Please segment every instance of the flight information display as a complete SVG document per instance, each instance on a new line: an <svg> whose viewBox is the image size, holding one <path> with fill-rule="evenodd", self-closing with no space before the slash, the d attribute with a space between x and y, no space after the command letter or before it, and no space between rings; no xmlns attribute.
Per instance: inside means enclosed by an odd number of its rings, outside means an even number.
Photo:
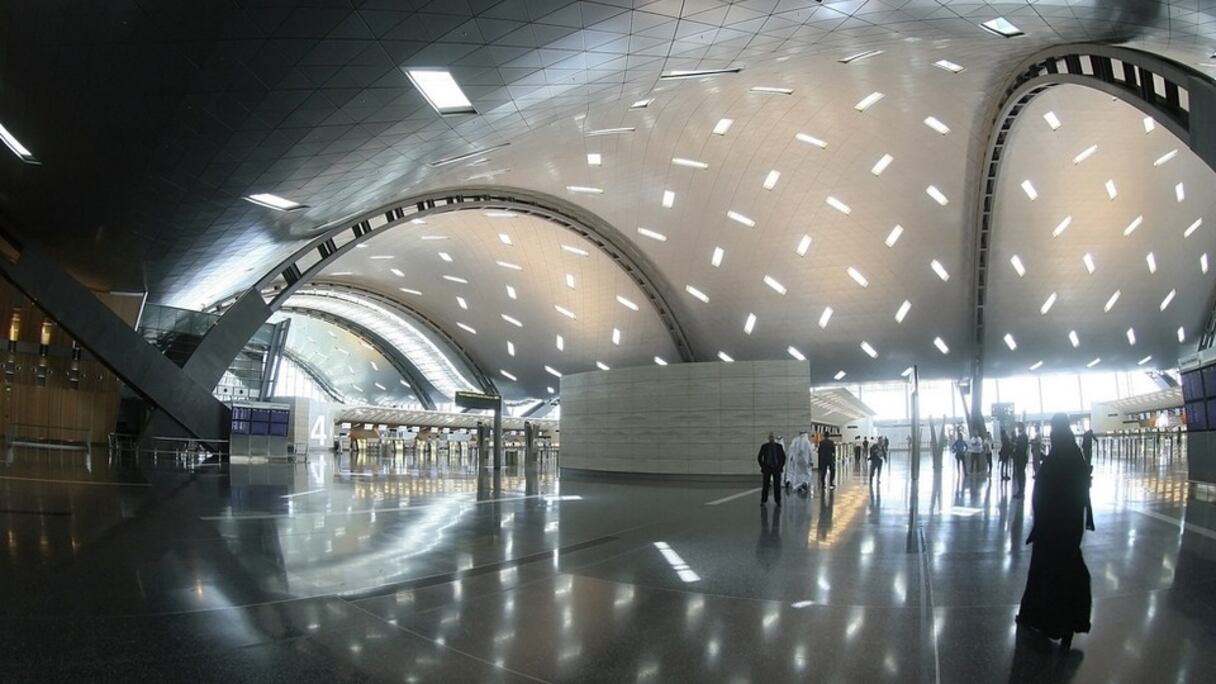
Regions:
<svg viewBox="0 0 1216 684"><path fill-rule="evenodd" d="M1184 372L1181 376L1181 382L1185 408L1187 431L1194 432L1216 429L1216 363L1203 368Z"/></svg>

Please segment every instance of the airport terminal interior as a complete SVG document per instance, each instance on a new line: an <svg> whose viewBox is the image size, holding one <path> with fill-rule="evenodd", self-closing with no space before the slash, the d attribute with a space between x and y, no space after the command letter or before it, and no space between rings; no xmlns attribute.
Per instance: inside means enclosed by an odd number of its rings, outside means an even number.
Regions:
<svg viewBox="0 0 1216 684"><path fill-rule="evenodd" d="M1210 682L1216 666L1216 0L8 0L0 3L0 313L0 682Z"/></svg>

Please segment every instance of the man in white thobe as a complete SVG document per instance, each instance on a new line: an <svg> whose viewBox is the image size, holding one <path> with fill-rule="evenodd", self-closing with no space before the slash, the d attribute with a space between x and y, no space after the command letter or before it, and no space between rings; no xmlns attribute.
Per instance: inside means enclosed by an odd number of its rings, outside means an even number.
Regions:
<svg viewBox="0 0 1216 684"><path fill-rule="evenodd" d="M804 430L792 441L789 452L789 465L787 469L789 480L795 490L803 489L809 490L811 482L811 458L812 448L807 434Z"/></svg>

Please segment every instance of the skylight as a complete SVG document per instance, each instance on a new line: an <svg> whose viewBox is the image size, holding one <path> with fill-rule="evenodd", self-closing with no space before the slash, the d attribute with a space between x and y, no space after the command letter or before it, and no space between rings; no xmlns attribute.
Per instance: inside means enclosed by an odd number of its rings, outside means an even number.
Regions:
<svg viewBox="0 0 1216 684"><path fill-rule="evenodd" d="M796 247L795 251L798 256L803 257L807 254L812 244L812 237L808 234L804 234L800 239Z"/></svg>
<svg viewBox="0 0 1216 684"><path fill-rule="evenodd" d="M833 376L835 381L839 381L843 379L847 374L844 370L840 370Z"/></svg>
<svg viewBox="0 0 1216 684"><path fill-rule="evenodd" d="M690 70L674 70L660 74L660 80L672 80L689 79L737 73L741 71L743 67L731 67L727 68Z"/></svg>
<svg viewBox="0 0 1216 684"><path fill-rule="evenodd" d="M679 166L701 170L708 169L708 164L701 161L677 157L672 157L672 163Z"/></svg>
<svg viewBox="0 0 1216 684"><path fill-rule="evenodd" d="M466 300L461 296L456 297L457 302L461 309L468 310L468 305Z"/></svg>
<svg viewBox="0 0 1216 684"><path fill-rule="evenodd" d="M517 217L519 215L515 212L500 210L495 210L491 211L487 211L483 212L483 215L489 218L509 219Z"/></svg>
<svg viewBox="0 0 1216 684"><path fill-rule="evenodd" d="M945 135L949 134L951 130L949 127L934 116L930 116L924 119L924 124L940 134Z"/></svg>
<svg viewBox="0 0 1216 684"><path fill-rule="evenodd" d="M1142 365L1141 366L1146 364L1152 360L1152 356L1151 355L1143 358L1139 361L1138 360L1138 365Z"/></svg>
<svg viewBox="0 0 1216 684"><path fill-rule="evenodd" d="M279 211L293 211L306 207L304 205L270 193L259 193L244 197L247 201L261 206Z"/></svg>
<svg viewBox="0 0 1216 684"><path fill-rule="evenodd" d="M1095 143L1075 156L1073 160L1074 165L1077 165L1083 162L1093 155L1097 151L1098 147Z"/></svg>
<svg viewBox="0 0 1216 684"><path fill-rule="evenodd" d="M655 364L661 366L665 366L669 364L665 360L658 356L655 356L653 360L654 360Z"/></svg>
<svg viewBox="0 0 1216 684"><path fill-rule="evenodd" d="M500 314L502 319L507 322L517 327L523 327L522 322L512 316L505 314ZM510 346L513 348L513 345Z"/></svg>
<svg viewBox="0 0 1216 684"><path fill-rule="evenodd" d="M787 347L787 352L790 356L799 361L805 361L806 358L799 350L792 346Z"/></svg>
<svg viewBox="0 0 1216 684"><path fill-rule="evenodd" d="M611 340L614 345L619 346L621 341L621 331L617 328L613 328L611 336Z"/></svg>
<svg viewBox="0 0 1216 684"><path fill-rule="evenodd" d="M846 269L847 274L859 285L862 287L868 287L868 280L857 270L851 266Z"/></svg>
<svg viewBox="0 0 1216 684"><path fill-rule="evenodd" d="M456 283L461 284L468 284L468 280L457 276L447 275L442 275L443 279Z"/></svg>
<svg viewBox="0 0 1216 684"><path fill-rule="evenodd" d="M960 73L965 70L965 67L945 59L941 59L933 63L933 66L955 74Z"/></svg>
<svg viewBox="0 0 1216 684"><path fill-rule="evenodd" d="M1017 37L1025 34L1008 20L1003 17L998 17L979 24L982 28L996 35L1008 38Z"/></svg>
<svg viewBox="0 0 1216 684"><path fill-rule="evenodd" d="M1054 238L1060 235L1071 225L1072 219L1071 215L1066 217L1052 230L1052 237Z"/></svg>
<svg viewBox="0 0 1216 684"><path fill-rule="evenodd" d="M560 334L555 335L555 346L558 351L564 351L564 337Z"/></svg>
<svg viewBox="0 0 1216 684"><path fill-rule="evenodd" d="M406 74L430 105L441 115L466 114L475 114L476 110L461 89L449 71L438 69L407 69Z"/></svg>
<svg viewBox="0 0 1216 684"><path fill-rule="evenodd" d="M949 353L949 349L945 342L939 337L935 337L933 341L936 348L944 355Z"/></svg>
<svg viewBox="0 0 1216 684"><path fill-rule="evenodd" d="M522 267L517 264L500 260L496 260L495 263L501 267L506 269L518 271L522 271Z"/></svg>
<svg viewBox="0 0 1216 684"><path fill-rule="evenodd" d="M895 314L895 319L898 323L902 323L906 317L910 309L911 305L910 301L904 300Z"/></svg>
<svg viewBox="0 0 1216 684"><path fill-rule="evenodd" d="M1208 273L1209 268L1208 253L1204 253L1200 256L1200 260L1201 272L1204 274Z"/></svg>
<svg viewBox="0 0 1216 684"><path fill-rule="evenodd" d="M1185 342L1185 334L1184 327L1180 326L1177 330L1177 339L1179 343Z"/></svg>
<svg viewBox="0 0 1216 684"><path fill-rule="evenodd" d="M609 371L610 367L602 362L600 361L596 361L596 366L599 370L604 371Z"/></svg>
<svg viewBox="0 0 1216 684"><path fill-rule="evenodd" d="M1149 270L1151 274L1155 274L1157 267L1156 263L1155 256L1151 251L1146 256L1146 262Z"/></svg>
<svg viewBox="0 0 1216 684"><path fill-rule="evenodd" d="M719 351L717 357L722 361L726 363L733 363L734 359L723 351Z"/></svg>
<svg viewBox="0 0 1216 684"><path fill-rule="evenodd" d="M1121 290L1117 290L1109 297L1104 306L1104 313L1107 313L1111 311L1118 301L1121 295Z"/></svg>
<svg viewBox="0 0 1216 684"><path fill-rule="evenodd" d="M716 124L712 130L712 133L716 135L723 136L729 131L734 122L733 119L727 118L721 118Z"/></svg>
<svg viewBox="0 0 1216 684"><path fill-rule="evenodd" d="M872 175L878 176L882 174L888 167L892 163L894 159L891 154L884 154L874 165L871 170Z"/></svg>
<svg viewBox="0 0 1216 684"><path fill-rule="evenodd" d="M1011 333L1006 333L1003 338L1006 345L1011 351L1015 351L1017 348L1017 344L1014 338Z"/></svg>
<svg viewBox="0 0 1216 684"><path fill-rule="evenodd" d="M1043 366L1043 361L1040 360L1030 366L1028 370L1033 371L1037 370Z"/></svg>
<svg viewBox="0 0 1216 684"><path fill-rule="evenodd" d="M1095 270L1095 263L1091 253L1087 253L1082 256L1082 261L1086 269L1089 274L1093 274Z"/></svg>
<svg viewBox="0 0 1216 684"><path fill-rule="evenodd" d="M571 319L575 319L576 315L570 310L563 307L559 305L554 305L554 309L559 313L564 316Z"/></svg>
<svg viewBox="0 0 1216 684"><path fill-rule="evenodd" d="M775 169L769 171L764 180L762 186L766 190L773 190L780 179L781 173Z"/></svg>
<svg viewBox="0 0 1216 684"><path fill-rule="evenodd" d="M1128 236L1138 228L1142 224L1143 220L1143 216L1138 216L1124 229L1123 234L1124 236Z"/></svg>
<svg viewBox="0 0 1216 684"><path fill-rule="evenodd" d="M1113 179L1108 179L1105 183L1105 189L1109 199L1114 200L1118 194L1116 185Z"/></svg>
<svg viewBox="0 0 1216 684"><path fill-rule="evenodd" d="M1175 185L1175 192L1176 200L1179 204L1185 200L1185 190L1184 185L1181 181Z"/></svg>
<svg viewBox="0 0 1216 684"><path fill-rule="evenodd" d="M766 94L776 94L789 95L793 93L793 89L781 87L765 86L754 86L750 88L750 92Z"/></svg>
<svg viewBox="0 0 1216 684"><path fill-rule="evenodd" d="M593 129L585 132L585 137L596 137L620 134L625 133L631 133L635 131L635 127L614 127L616 128Z"/></svg>
<svg viewBox="0 0 1216 684"><path fill-rule="evenodd" d="M369 257L370 260L390 260L396 257L393 255L374 255Z"/></svg>
<svg viewBox="0 0 1216 684"><path fill-rule="evenodd" d="M1010 263L1019 277L1024 277L1026 270L1022 261L1019 256L1015 254L1010 259Z"/></svg>
<svg viewBox="0 0 1216 684"><path fill-rule="evenodd" d="M446 240L450 238L445 235L424 235L419 237L420 239L429 241L434 240Z"/></svg>
<svg viewBox="0 0 1216 684"><path fill-rule="evenodd" d="M590 253L585 250L575 246L567 245L564 244L560 247L563 251L583 257L588 257Z"/></svg>
<svg viewBox="0 0 1216 684"><path fill-rule="evenodd" d="M804 133L797 133L795 137L798 141L818 147L824 149L829 145L826 141L811 135Z"/></svg>
<svg viewBox="0 0 1216 684"><path fill-rule="evenodd" d="M394 275L400 277L406 277L403 271L397 268L390 268L390 272Z"/></svg>
<svg viewBox="0 0 1216 684"><path fill-rule="evenodd" d="M851 208L845 203L833 196L828 196L825 201L830 206L838 211L847 215L851 214Z"/></svg>
<svg viewBox="0 0 1216 684"><path fill-rule="evenodd" d="M587 162L589 166L602 166L602 157L600 153L587 153Z"/></svg>
<svg viewBox="0 0 1216 684"><path fill-rule="evenodd" d="M404 293L413 295L418 296L422 295L421 291L414 289L401 287L399 290Z"/></svg>
<svg viewBox="0 0 1216 684"><path fill-rule="evenodd" d="M1075 330L1070 330L1068 336L1069 341L1074 348L1079 347L1080 342L1077 334Z"/></svg>
<svg viewBox="0 0 1216 684"><path fill-rule="evenodd" d="M565 276L565 283L568 288L573 289L575 288L575 275L568 273Z"/></svg>
<svg viewBox="0 0 1216 684"><path fill-rule="evenodd" d="M1175 148L1155 160L1153 164L1154 167L1159 167L1167 163L1176 157L1179 151Z"/></svg>
<svg viewBox="0 0 1216 684"><path fill-rule="evenodd" d="M438 252L438 256L445 262L452 263L453 259L448 253L444 252Z"/></svg>
<svg viewBox="0 0 1216 684"><path fill-rule="evenodd" d="M616 299L620 304L633 311L639 311L639 306L632 301L622 296L618 295Z"/></svg>
<svg viewBox="0 0 1216 684"><path fill-rule="evenodd" d="M665 208L672 208L674 204L675 198L675 192L668 190L664 190L662 197L662 206Z"/></svg>
<svg viewBox="0 0 1216 684"><path fill-rule="evenodd" d="M685 289L687 293L691 295L695 298L705 303L708 303L709 299L706 294L697 288L691 285L686 285Z"/></svg>
<svg viewBox="0 0 1216 684"><path fill-rule="evenodd" d="M1162 301L1159 307L1159 311L1164 311L1170 304L1173 300L1176 294L1176 289L1171 289L1170 291Z"/></svg>
<svg viewBox="0 0 1216 684"><path fill-rule="evenodd" d="M862 61L871 57L883 54L884 51L880 49L872 49L851 55L838 60L841 64L849 64Z"/></svg>
<svg viewBox="0 0 1216 684"><path fill-rule="evenodd" d="M562 378L562 373L551 367L545 364L544 370L548 373L558 378Z"/></svg>
<svg viewBox="0 0 1216 684"><path fill-rule="evenodd" d="M509 355L513 357L515 356L515 346L512 341L507 341L507 350Z"/></svg>
<svg viewBox="0 0 1216 684"><path fill-rule="evenodd" d="M1188 237L1196 231L1203 223L1203 219L1199 218L1190 225L1184 232L1184 238Z"/></svg>
<svg viewBox="0 0 1216 684"><path fill-rule="evenodd" d="M632 109L640 109L648 107L654 100L654 98L647 98L645 99L639 100L632 103L629 108Z"/></svg>
<svg viewBox="0 0 1216 684"><path fill-rule="evenodd" d="M904 230L901 225L895 225L884 241L887 247L893 247L897 242L903 233Z"/></svg>
<svg viewBox="0 0 1216 684"><path fill-rule="evenodd" d="M500 374L509 380L514 381L518 381L517 377L506 370L500 369Z"/></svg>
<svg viewBox="0 0 1216 684"><path fill-rule="evenodd" d="M1154 131L1156 126L1155 121L1152 116L1148 116L1143 119L1143 126L1145 134L1149 134Z"/></svg>
<svg viewBox="0 0 1216 684"><path fill-rule="evenodd" d="M756 222L752 219L736 211L730 210L726 214L729 219L748 227L754 227Z"/></svg>
<svg viewBox="0 0 1216 684"><path fill-rule="evenodd" d="M930 266L942 281L945 282L949 280L949 274L941 263L935 259L931 261Z"/></svg>
<svg viewBox="0 0 1216 684"><path fill-rule="evenodd" d="M723 248L719 247L715 247L713 253L711 257L711 265L715 267L720 267L724 257L724 252Z"/></svg>
<svg viewBox="0 0 1216 684"><path fill-rule="evenodd" d="M866 341L863 340L859 345L863 352L872 358L877 358L878 354L875 348Z"/></svg>
<svg viewBox="0 0 1216 684"><path fill-rule="evenodd" d="M931 185L926 188L926 193L941 206L946 206L950 200L934 185Z"/></svg>
<svg viewBox="0 0 1216 684"><path fill-rule="evenodd" d="M505 285L507 296L511 299L517 299L517 293L515 289L512 285Z"/></svg>
<svg viewBox="0 0 1216 684"><path fill-rule="evenodd" d="M1049 111L1042 116L1052 130L1058 130L1062 124L1059 118L1053 111Z"/></svg>
<svg viewBox="0 0 1216 684"><path fill-rule="evenodd" d="M743 328L744 332L749 335L753 332L757 319L754 313L749 313L745 321Z"/></svg>
<svg viewBox="0 0 1216 684"><path fill-rule="evenodd" d="M1136 337L1135 332L1133 328L1127 328L1126 335L1129 345L1134 346L1136 343Z"/></svg>
<svg viewBox="0 0 1216 684"><path fill-rule="evenodd" d="M765 275L763 279L765 284L778 293L782 295L786 294L787 291L784 285L769 275Z"/></svg>
<svg viewBox="0 0 1216 684"><path fill-rule="evenodd" d="M26 147L6 128L0 124L0 140L21 160L26 163L35 164L39 163L33 156L31 151ZM262 204L252 197L271 197L286 202L290 202L272 195L255 195L248 198L251 201ZM280 208L265 204L262 206L270 206L270 208Z"/></svg>
<svg viewBox="0 0 1216 684"><path fill-rule="evenodd" d="M477 335L477 331L472 327L462 322L458 322L457 326L471 334Z"/></svg>
<svg viewBox="0 0 1216 684"><path fill-rule="evenodd" d="M860 112L864 112L885 97L884 94L876 91L866 96L853 107Z"/></svg>
<svg viewBox="0 0 1216 684"><path fill-rule="evenodd" d="M1028 198L1032 201L1036 200L1038 197L1037 191L1032 182L1028 179L1021 182L1021 187Z"/></svg>
<svg viewBox="0 0 1216 684"><path fill-rule="evenodd" d="M1053 291L1046 299L1040 308L1041 315L1046 315L1053 306L1057 299L1057 293Z"/></svg>
<svg viewBox="0 0 1216 684"><path fill-rule="evenodd" d="M662 242L667 240L667 237L663 234L647 228L642 227L638 227L637 232L642 235L649 238Z"/></svg>
<svg viewBox="0 0 1216 684"><path fill-rule="evenodd" d="M605 192L602 188L586 186L569 185L565 188L571 192L579 194L602 194Z"/></svg>
<svg viewBox="0 0 1216 684"><path fill-rule="evenodd" d="M826 328L834 312L831 306L826 306L823 310L818 320L818 324L821 329Z"/></svg>
<svg viewBox="0 0 1216 684"><path fill-rule="evenodd" d="M1094 359L1085 365L1088 368L1093 368L1101 362L1101 357Z"/></svg>

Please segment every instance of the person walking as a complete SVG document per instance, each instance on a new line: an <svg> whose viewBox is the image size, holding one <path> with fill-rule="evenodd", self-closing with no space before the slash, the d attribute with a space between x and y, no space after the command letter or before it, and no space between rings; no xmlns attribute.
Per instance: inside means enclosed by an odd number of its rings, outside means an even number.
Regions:
<svg viewBox="0 0 1216 684"><path fill-rule="evenodd" d="M1003 481L1010 481L1010 477L1012 450L1013 448L1008 433L1003 427L1000 433L1000 445L998 455L1000 470L1000 479Z"/></svg>
<svg viewBox="0 0 1216 684"><path fill-rule="evenodd" d="M992 471L993 463L992 455L993 449L991 434L986 430L983 435L982 446L982 451L986 465L986 474L990 476Z"/></svg>
<svg viewBox="0 0 1216 684"><path fill-rule="evenodd" d="M872 447L868 458L870 466L869 475L869 482L872 487L876 476L881 484L881 472L884 460L886 460L887 455L881 441L877 441Z"/></svg>
<svg viewBox="0 0 1216 684"><path fill-rule="evenodd" d="M963 475L967 474L966 460L967 448L967 444L962 435L961 429L956 430L956 440L951 444L951 449L956 459L956 466L961 470Z"/></svg>
<svg viewBox="0 0 1216 684"><path fill-rule="evenodd" d="M1017 623L1035 629L1050 638L1059 640L1064 651L1069 651L1075 633L1089 632L1092 603L1090 576L1081 551L1081 544L1086 526L1085 512L1089 502L1089 470L1065 414L1060 413L1052 417L1051 451L1038 472L1032 504L1034 517L1033 526L1026 543L1032 546L1029 574L1016 619Z"/></svg>
<svg viewBox="0 0 1216 684"><path fill-rule="evenodd" d="M1024 423L1018 423L1016 440L1013 447L1013 475L1017 489L1013 498L1023 498L1026 482L1026 474L1025 470L1029 459L1029 445Z"/></svg>
<svg viewBox="0 0 1216 684"><path fill-rule="evenodd" d="M854 451L853 455L854 469L859 471L862 461L862 445L859 437L854 439L853 451Z"/></svg>
<svg viewBox="0 0 1216 684"><path fill-rule="evenodd" d="M763 480L761 505L766 506L771 483L777 508L781 506L781 477L786 461L786 455L781 445L777 442L773 433L769 433L767 442L760 447L757 460L761 470Z"/></svg>
<svg viewBox="0 0 1216 684"><path fill-rule="evenodd" d="M1092 463L1092 457L1095 437L1092 429L1088 429L1083 433L1081 449L1082 454L1086 463Z"/></svg>
<svg viewBox="0 0 1216 684"><path fill-rule="evenodd" d="M806 431L802 431L792 440L788 456L790 467L786 469L787 479L792 485L795 491L809 491L811 483L811 465L812 447Z"/></svg>
<svg viewBox="0 0 1216 684"><path fill-rule="evenodd" d="M862 464L864 459L868 458L870 447L870 441L868 437L863 438L862 446L861 457L855 465L855 471L859 473L862 472Z"/></svg>
<svg viewBox="0 0 1216 684"><path fill-rule="evenodd" d="M829 489L834 490L835 486L836 465L835 460L835 444L829 435L825 434L818 447L818 458L819 480L821 491L824 490L825 478L828 483ZM829 469L831 473L830 479L826 477Z"/></svg>

